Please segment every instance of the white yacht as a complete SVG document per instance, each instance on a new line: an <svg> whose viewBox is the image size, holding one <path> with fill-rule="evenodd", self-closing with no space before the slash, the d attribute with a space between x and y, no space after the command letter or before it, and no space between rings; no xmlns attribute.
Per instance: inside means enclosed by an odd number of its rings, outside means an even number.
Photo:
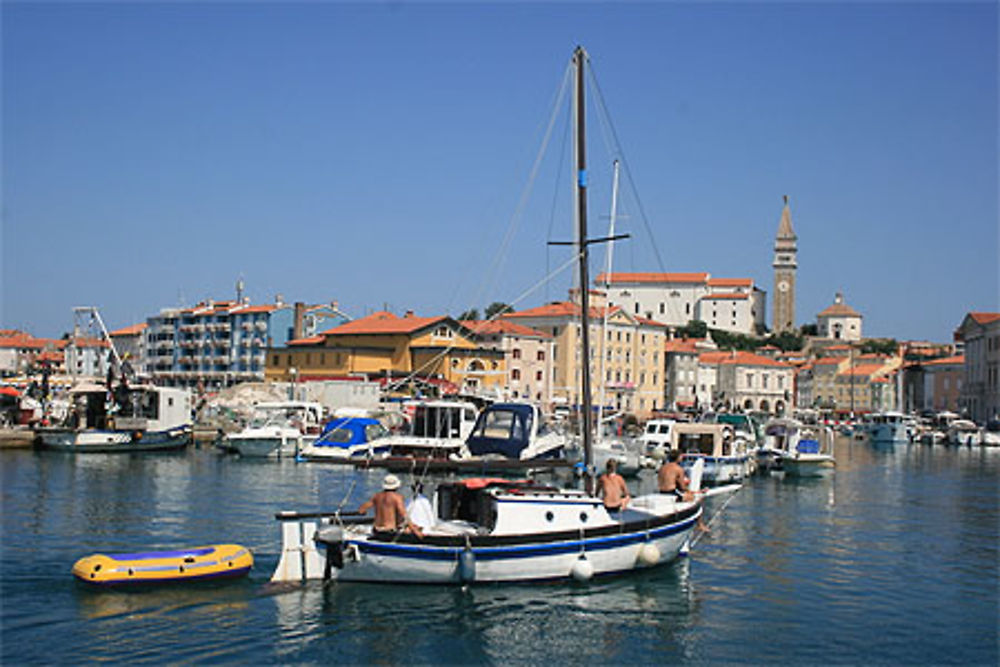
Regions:
<svg viewBox="0 0 1000 667"><path fill-rule="evenodd" d="M223 448L247 457L294 457L320 435L323 423L323 407L320 403L301 401L281 401L256 404L248 426L237 432L224 435Z"/></svg>

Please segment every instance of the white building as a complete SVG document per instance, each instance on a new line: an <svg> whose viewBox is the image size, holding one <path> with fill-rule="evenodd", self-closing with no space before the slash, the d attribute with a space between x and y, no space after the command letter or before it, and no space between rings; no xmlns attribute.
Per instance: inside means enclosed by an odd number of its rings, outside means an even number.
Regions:
<svg viewBox="0 0 1000 667"><path fill-rule="evenodd" d="M709 273L661 273L642 272L601 274L594 283L606 289L608 306L617 306L631 315L655 321L673 328L683 326L694 320L702 320L710 327L732 332L752 335L765 327L766 293L755 286L751 279L712 278Z"/></svg>
<svg viewBox="0 0 1000 667"><path fill-rule="evenodd" d="M794 367L774 359L743 351L707 352L699 356L699 364L707 370L714 366L717 376L712 405L729 410L760 411L773 414L789 413L795 406L794 387Z"/></svg>
<svg viewBox="0 0 1000 667"><path fill-rule="evenodd" d="M962 386L960 404L973 420L980 422L995 418L1000 414L1000 313L972 312L967 314L955 334L955 339L964 342L965 370L965 380Z"/></svg>
<svg viewBox="0 0 1000 667"><path fill-rule="evenodd" d="M834 303L818 314L817 319L818 335L830 339L850 341L860 341L862 337L862 316L855 310L844 302L842 293L837 292Z"/></svg>

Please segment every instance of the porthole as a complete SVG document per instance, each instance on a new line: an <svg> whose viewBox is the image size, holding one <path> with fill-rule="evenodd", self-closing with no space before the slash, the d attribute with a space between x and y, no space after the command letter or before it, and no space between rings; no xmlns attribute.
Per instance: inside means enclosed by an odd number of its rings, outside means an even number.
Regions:
<svg viewBox="0 0 1000 667"><path fill-rule="evenodd" d="M588 514L585 512L581 512L580 517L580 519L582 523L586 523L588 519Z"/></svg>
<svg viewBox="0 0 1000 667"><path fill-rule="evenodd" d="M548 511L545 516L546 520L550 522L554 521L554 514L552 511Z"/></svg>

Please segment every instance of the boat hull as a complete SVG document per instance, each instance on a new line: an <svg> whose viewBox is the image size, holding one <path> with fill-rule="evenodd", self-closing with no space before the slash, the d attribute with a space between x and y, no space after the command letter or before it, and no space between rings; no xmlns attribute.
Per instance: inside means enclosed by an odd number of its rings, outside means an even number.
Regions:
<svg viewBox="0 0 1000 667"><path fill-rule="evenodd" d="M813 456L786 456L782 458L782 469L787 476L802 477L814 477L825 476L835 471L835 460L831 457L823 455L815 455Z"/></svg>
<svg viewBox="0 0 1000 667"><path fill-rule="evenodd" d="M383 536L373 535L369 526L349 526L335 531L337 539L330 539L317 521L286 521L283 525L282 557L272 581L293 581L324 578L347 582L383 582L425 584L458 584L565 580L617 574L668 563L684 553L702 511L701 504L687 504L686 509L658 514L653 511L625 510L618 521L609 521L593 528L542 532L480 534L476 531L442 534L440 527L420 538L408 533ZM651 506L667 503L677 506L672 496L658 496L649 500ZM642 497L635 501L641 507Z"/></svg>
<svg viewBox="0 0 1000 667"><path fill-rule="evenodd" d="M253 565L253 557L249 550L239 545L227 544L195 547L181 550L122 554L96 554L82 558L73 565L72 573L80 581L99 586L120 586L171 583L212 579L239 577L247 574Z"/></svg>
<svg viewBox="0 0 1000 667"><path fill-rule="evenodd" d="M228 449L244 457L259 458L270 458L295 457L306 446L312 443L314 438L304 439L300 437L291 438L257 437L230 437L228 439Z"/></svg>
<svg viewBox="0 0 1000 667"><path fill-rule="evenodd" d="M689 475L696 459L704 460L704 469L702 475L702 482L707 485L714 485L727 484L740 481L748 476L750 468L749 455L728 457L700 456L688 454L685 458L683 466Z"/></svg>
<svg viewBox="0 0 1000 667"><path fill-rule="evenodd" d="M191 428L186 425L162 431L98 430L42 429L37 432L39 446L46 449L84 453L125 453L149 451L162 451L184 449L191 441Z"/></svg>

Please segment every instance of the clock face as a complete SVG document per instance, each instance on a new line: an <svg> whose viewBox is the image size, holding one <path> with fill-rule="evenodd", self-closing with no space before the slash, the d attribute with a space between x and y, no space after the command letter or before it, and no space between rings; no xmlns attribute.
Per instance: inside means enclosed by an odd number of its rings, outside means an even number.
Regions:
<svg viewBox="0 0 1000 667"><path fill-rule="evenodd" d="M779 282L777 286L780 291L783 292L787 292L790 286L789 286L788 282L783 280Z"/></svg>

